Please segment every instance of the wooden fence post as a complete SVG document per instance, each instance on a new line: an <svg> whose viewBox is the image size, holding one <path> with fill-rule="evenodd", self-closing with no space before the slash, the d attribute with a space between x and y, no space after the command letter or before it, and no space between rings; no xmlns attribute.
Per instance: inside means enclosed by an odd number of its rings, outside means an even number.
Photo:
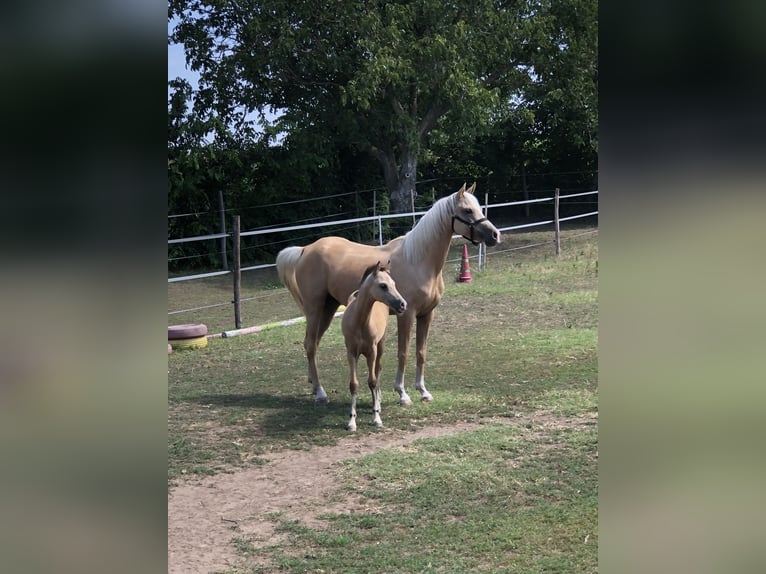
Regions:
<svg viewBox="0 0 766 574"><path fill-rule="evenodd" d="M554 234L555 248L556 258L560 257L560 233L559 210L559 201L560 189L555 187L554 202Z"/></svg>
<svg viewBox="0 0 766 574"><path fill-rule="evenodd" d="M234 307L235 325L236 330L241 328L240 305L241 290L240 292L241 274L240 243L240 215L235 215L233 219L233 272Z"/></svg>

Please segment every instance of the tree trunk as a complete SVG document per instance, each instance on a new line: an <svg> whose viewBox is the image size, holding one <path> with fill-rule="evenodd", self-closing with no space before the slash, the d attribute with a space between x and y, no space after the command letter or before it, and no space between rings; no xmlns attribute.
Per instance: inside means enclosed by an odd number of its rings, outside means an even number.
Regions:
<svg viewBox="0 0 766 574"><path fill-rule="evenodd" d="M407 151L403 155L396 183L396 188L389 191L391 195L391 203L392 211L396 213L403 213L412 211L414 197L416 192L416 181L417 159L414 153Z"/></svg>
<svg viewBox="0 0 766 574"><path fill-rule="evenodd" d="M390 149L385 150L378 148L373 148L373 153L382 165L392 213L407 213L412 211L416 190L417 154L409 149L405 150L402 154L398 170L396 159ZM404 234L411 229L413 222L410 218L392 220L390 226L396 236Z"/></svg>
<svg viewBox="0 0 766 574"><path fill-rule="evenodd" d="M414 132L409 134L399 146L400 151L398 159L392 146L386 145L380 148L373 147L372 152L382 165L392 213L406 213L414 211L414 199L416 195L417 167L417 159L419 147L422 138L434 128L438 120L448 109L438 99L417 123L417 128ZM412 83L408 107L404 107L395 99L391 100L396 114L409 114L412 120L417 119L418 107L418 93L416 87ZM413 218L392 220L391 227L399 236L410 230L414 223Z"/></svg>
<svg viewBox="0 0 766 574"><path fill-rule="evenodd" d="M416 179L417 159L416 154L407 149L402 155L401 160L400 167L397 174L396 186L394 190L389 190L391 202L391 209L393 213L407 213L413 211L413 205L416 192ZM391 221L391 228L396 236L404 235L413 227L414 223L413 218L396 219Z"/></svg>

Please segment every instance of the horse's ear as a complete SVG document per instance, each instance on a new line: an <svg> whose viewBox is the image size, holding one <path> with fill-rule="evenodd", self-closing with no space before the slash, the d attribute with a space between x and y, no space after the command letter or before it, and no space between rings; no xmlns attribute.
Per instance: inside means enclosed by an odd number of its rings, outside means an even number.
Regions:
<svg viewBox="0 0 766 574"><path fill-rule="evenodd" d="M466 184L464 181L464 183L457 193L458 194L458 198L462 197L466 190Z"/></svg>
<svg viewBox="0 0 766 574"><path fill-rule="evenodd" d="M476 186L476 182L474 182L472 186L467 190L466 191L467 193L474 194L474 193Z"/></svg>
<svg viewBox="0 0 766 574"><path fill-rule="evenodd" d="M380 262L379 260L377 263L370 266L366 269L362 276L361 281L362 282L371 274L379 270Z"/></svg>

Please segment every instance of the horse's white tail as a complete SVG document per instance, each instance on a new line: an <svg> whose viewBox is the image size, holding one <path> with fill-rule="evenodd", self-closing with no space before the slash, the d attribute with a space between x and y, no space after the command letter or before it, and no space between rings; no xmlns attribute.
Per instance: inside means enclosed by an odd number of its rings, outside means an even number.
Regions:
<svg viewBox="0 0 766 574"><path fill-rule="evenodd" d="M279 252L276 259L276 264L278 275L280 280L287 288L298 305L302 312L304 311L302 299L298 285L295 278L295 268L303 252L303 247L296 246L292 246L284 249Z"/></svg>

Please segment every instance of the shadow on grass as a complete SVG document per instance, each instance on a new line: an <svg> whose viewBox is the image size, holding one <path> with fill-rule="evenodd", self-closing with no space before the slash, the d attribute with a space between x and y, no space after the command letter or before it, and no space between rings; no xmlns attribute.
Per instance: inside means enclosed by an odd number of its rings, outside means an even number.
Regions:
<svg viewBox="0 0 766 574"><path fill-rule="evenodd" d="M191 398L184 402L223 407L228 410L228 419L220 422L237 426L250 426L257 425L259 434L266 435L318 435L329 430L338 429L344 431L350 407L350 397L336 399L324 404L317 404L310 395L284 395L255 392L243 394L217 394ZM357 405L361 413L365 413L368 408L364 401L360 400Z"/></svg>

